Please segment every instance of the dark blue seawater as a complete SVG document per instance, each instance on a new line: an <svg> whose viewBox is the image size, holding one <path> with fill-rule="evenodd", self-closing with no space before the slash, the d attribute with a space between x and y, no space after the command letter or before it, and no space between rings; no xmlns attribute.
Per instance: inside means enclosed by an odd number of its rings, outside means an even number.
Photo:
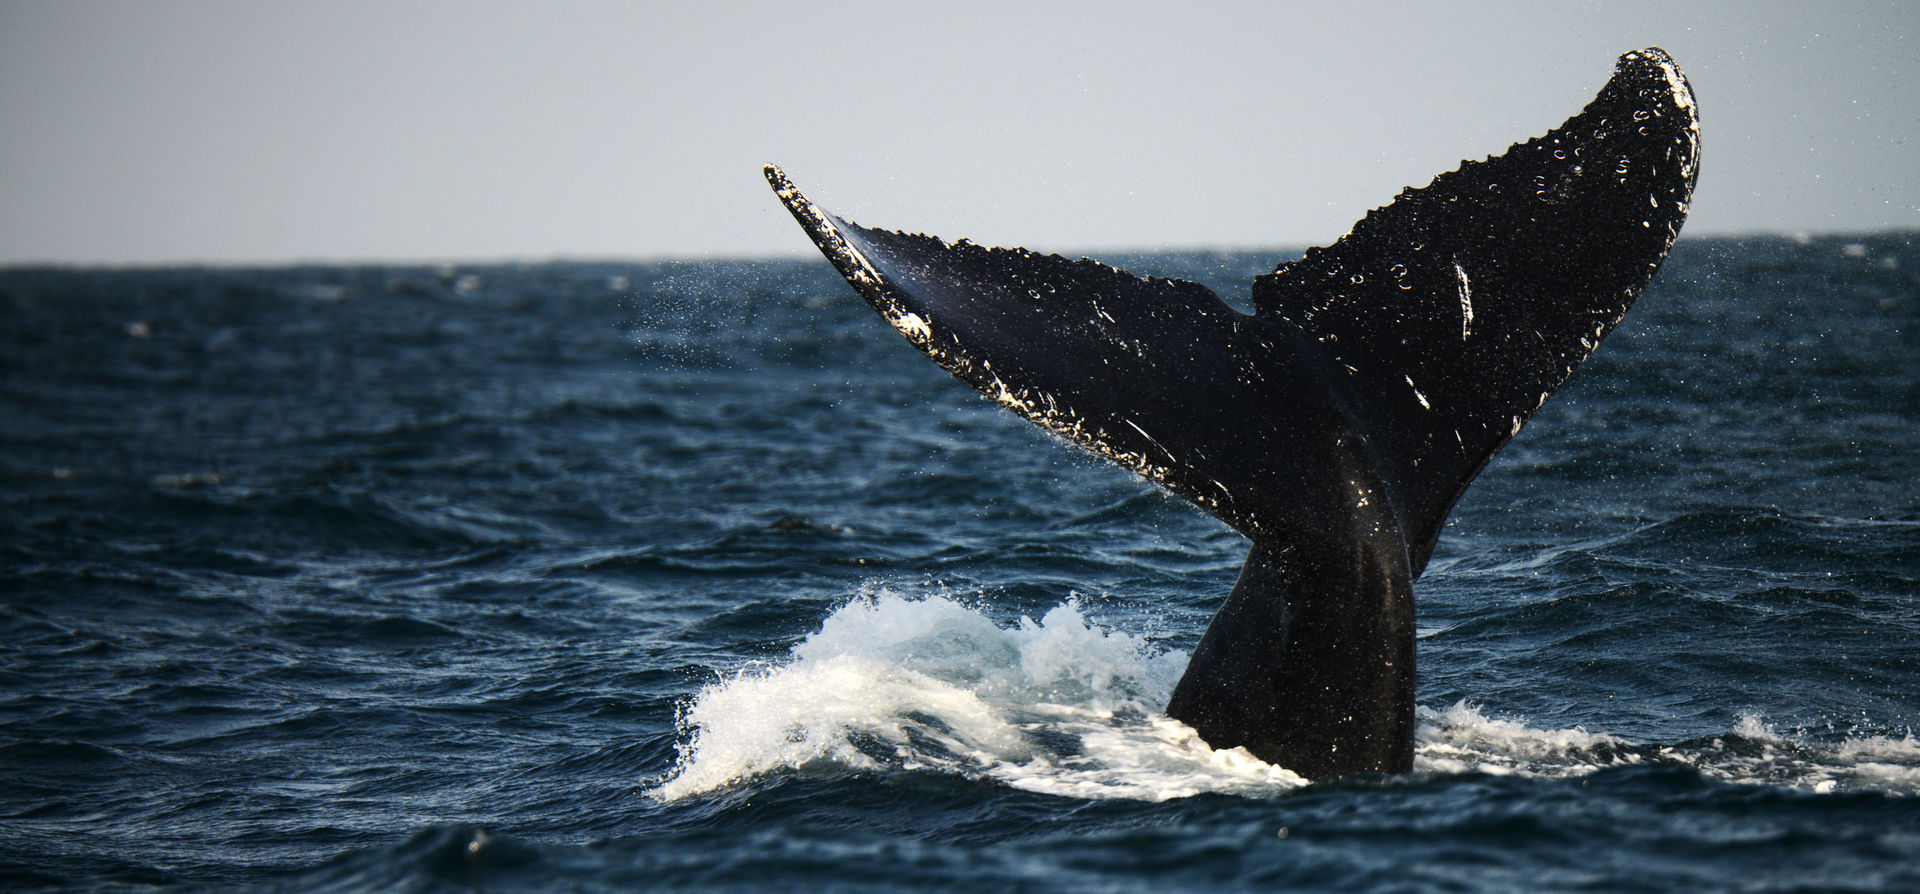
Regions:
<svg viewBox="0 0 1920 894"><path fill-rule="evenodd" d="M951 380L876 319L823 262L0 272L0 889L275 888L290 890L1393 890L1920 890L1920 263L1913 233L1861 237L1685 241L1624 325L1468 491L1419 587L1422 724L1416 773L1309 785L1238 753L1212 751L1156 712L1245 555L1241 539L1201 512L1050 438ZM1278 255L1165 254L1108 258L1132 270L1200 278L1235 302Z"/></svg>

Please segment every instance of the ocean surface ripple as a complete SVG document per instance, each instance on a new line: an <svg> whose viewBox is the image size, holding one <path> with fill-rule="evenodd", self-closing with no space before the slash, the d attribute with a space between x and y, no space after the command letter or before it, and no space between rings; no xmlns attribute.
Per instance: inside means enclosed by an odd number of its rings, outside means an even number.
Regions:
<svg viewBox="0 0 1920 894"><path fill-rule="evenodd" d="M1915 890L1920 878L1920 253L1910 232L1837 238L1686 240L1619 330L1467 492L1418 587L1421 719L1413 774L1312 784L1237 750L1215 750L1158 711L1246 553L1243 540L1201 512L1016 420L922 360L815 261L399 267L0 271L0 683L0 887L16 890L914 890ZM1131 271L1196 278L1238 304L1274 255L1190 251L1106 258Z"/></svg>

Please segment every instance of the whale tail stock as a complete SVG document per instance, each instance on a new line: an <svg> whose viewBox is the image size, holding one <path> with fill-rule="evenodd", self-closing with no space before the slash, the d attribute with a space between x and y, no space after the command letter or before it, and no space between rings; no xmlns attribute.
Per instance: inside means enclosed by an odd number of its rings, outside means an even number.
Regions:
<svg viewBox="0 0 1920 894"><path fill-rule="evenodd" d="M1027 419L1143 475L1224 520L1254 542L1239 581L1195 650L1166 710L1218 748L1240 747L1310 778L1411 769L1414 663L1412 589L1451 507L1479 471L1618 322L1663 261L1685 217L1697 174L1698 122L1690 88L1666 52L1649 49L1622 55L1608 84L1582 112L1547 134L1443 175L1368 214L1344 237L1254 281L1254 314L1240 314L1195 282L1134 276L1094 262L857 226L814 206L773 166L765 171L780 199L847 281L908 340L951 373Z"/></svg>

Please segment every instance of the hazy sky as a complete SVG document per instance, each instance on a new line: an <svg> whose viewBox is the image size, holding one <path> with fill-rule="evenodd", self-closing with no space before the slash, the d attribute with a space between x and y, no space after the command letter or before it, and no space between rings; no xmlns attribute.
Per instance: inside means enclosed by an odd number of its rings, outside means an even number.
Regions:
<svg viewBox="0 0 1920 894"><path fill-rule="evenodd" d="M1618 52L1660 44L1688 71L1703 113L1703 170L1687 235L1920 228L1920 2L1558 3L919 3L51 2L0 0L0 263L623 258L800 255L813 249L764 186L758 166L776 161L821 204L866 223L1050 250L1323 244L1404 187L1543 132L1577 112L1605 81Z"/></svg>

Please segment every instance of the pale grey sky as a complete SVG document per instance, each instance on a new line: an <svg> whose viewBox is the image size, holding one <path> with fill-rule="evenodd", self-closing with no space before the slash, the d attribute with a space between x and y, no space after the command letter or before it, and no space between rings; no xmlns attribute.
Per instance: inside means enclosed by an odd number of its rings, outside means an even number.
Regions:
<svg viewBox="0 0 1920 894"><path fill-rule="evenodd" d="M0 2L0 264L703 257L801 255L813 249L764 186L758 166L776 161L821 204L869 224L1066 252L1105 248L1299 246L1329 242L1400 189L1544 131L1577 112L1605 81L1618 52L1660 44L1689 72L1703 113L1703 173L1687 235L1920 228L1920 2L1372 3L948 3Z"/></svg>

